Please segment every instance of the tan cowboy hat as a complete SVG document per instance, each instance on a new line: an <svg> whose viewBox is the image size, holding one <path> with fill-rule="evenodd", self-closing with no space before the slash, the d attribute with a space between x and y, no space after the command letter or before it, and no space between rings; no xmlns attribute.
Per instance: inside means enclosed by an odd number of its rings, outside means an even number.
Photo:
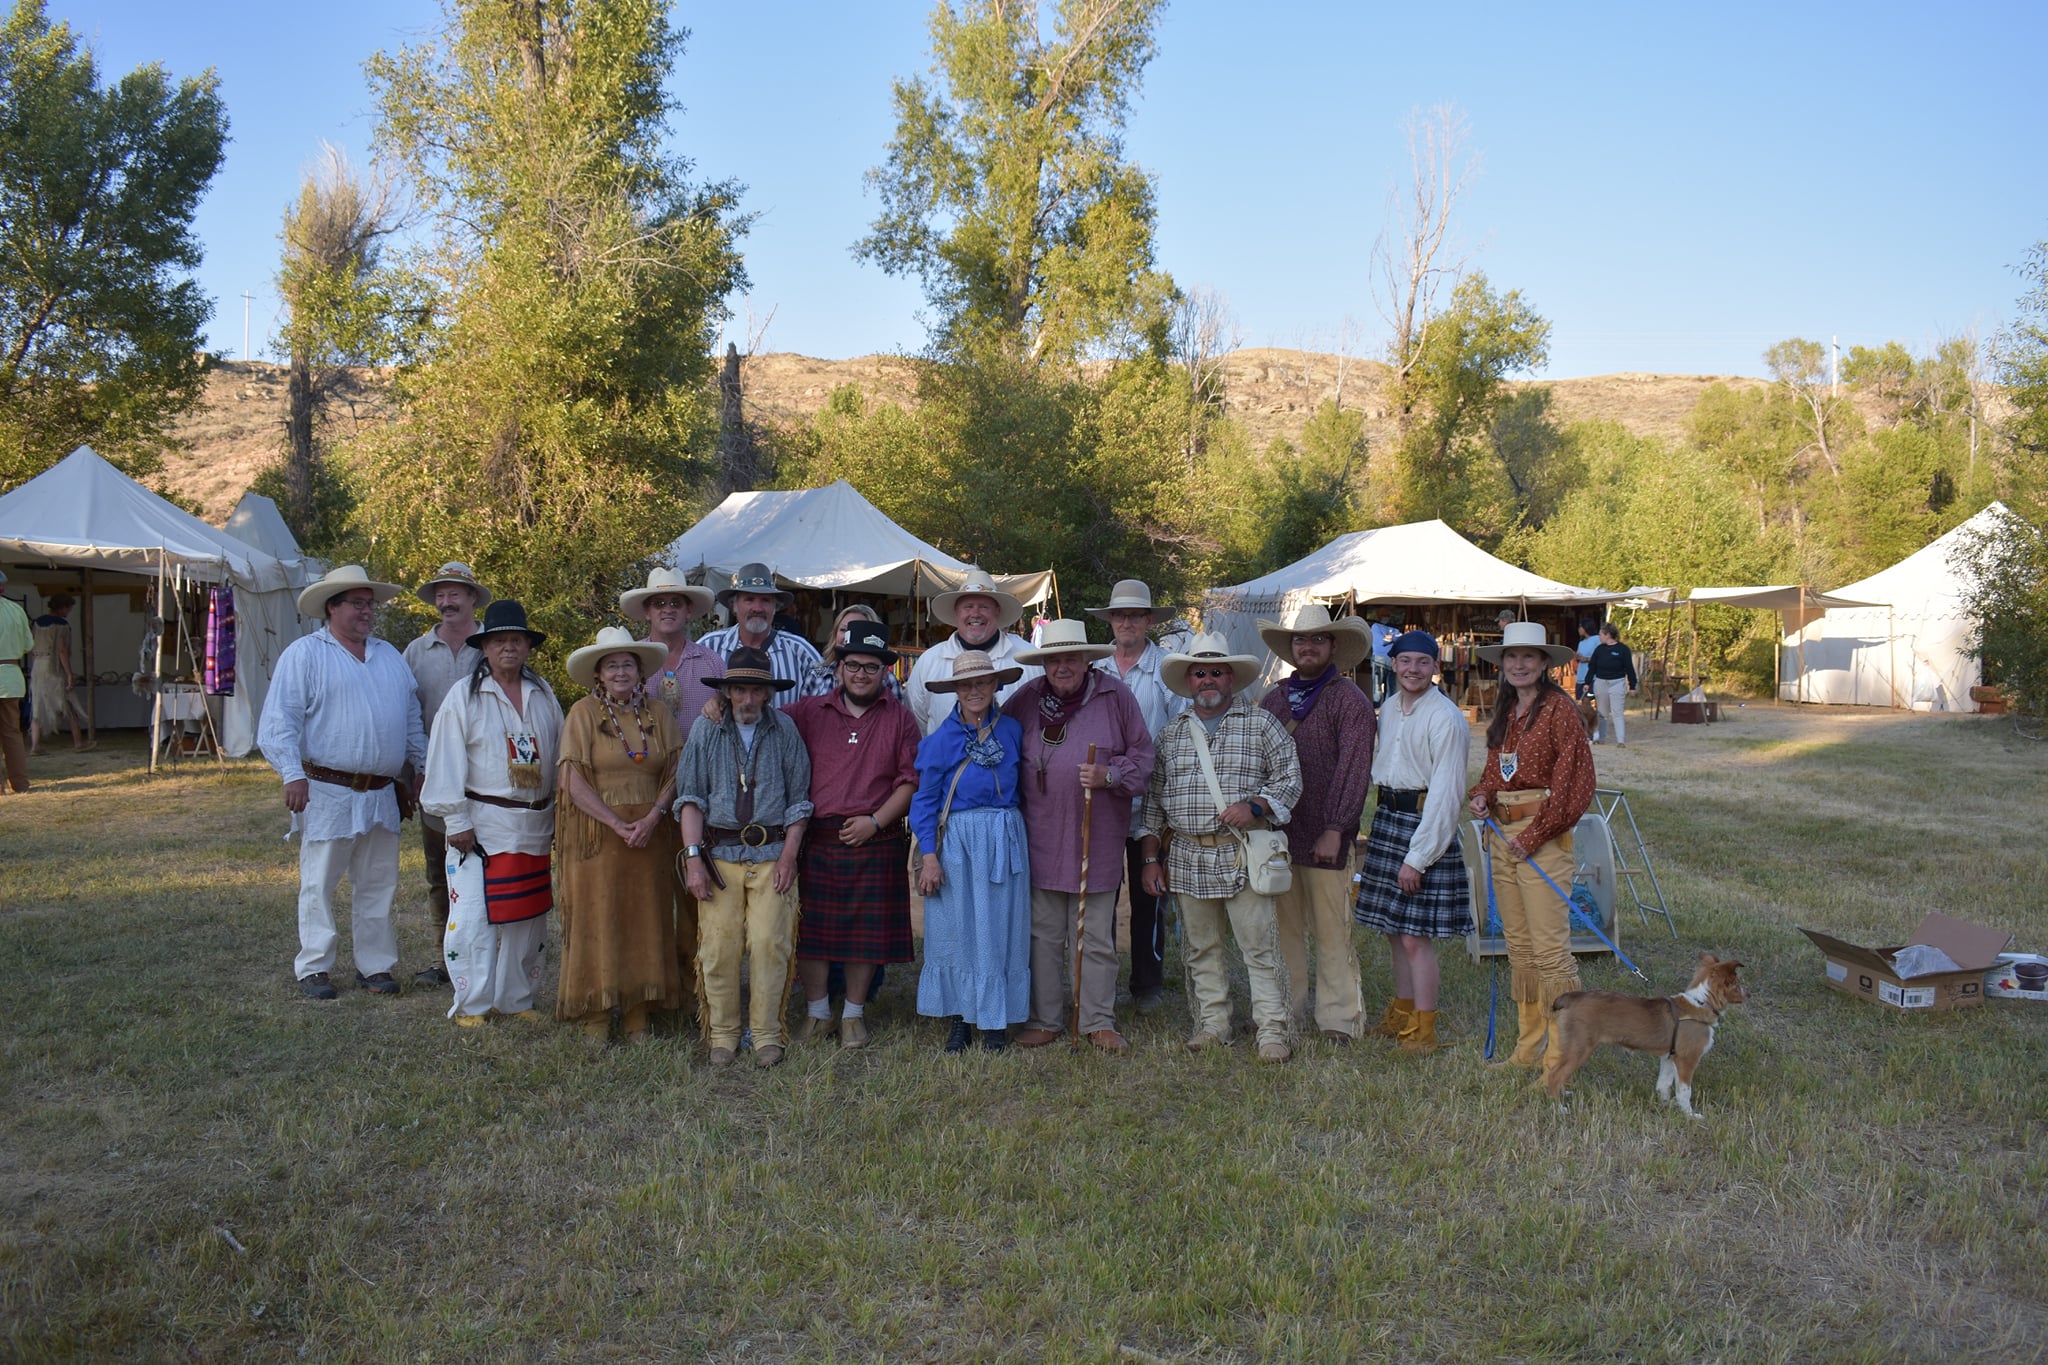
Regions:
<svg viewBox="0 0 2048 1365"><path fill-rule="evenodd" d="M462 562L452 561L442 565L437 574L419 587L415 595L428 606L434 606L434 590L442 584L452 584L469 588L476 594L475 608L481 609L489 604L494 594L479 582L470 566Z"/></svg>
<svg viewBox="0 0 2048 1365"><path fill-rule="evenodd" d="M1012 665L997 668L986 652L968 649L954 658L952 677L935 679L925 683L928 691L948 693L956 692L962 683L991 678L1001 687L1016 681L1022 674L1022 667Z"/></svg>
<svg viewBox="0 0 2048 1365"><path fill-rule="evenodd" d="M1220 633L1199 633L1189 641L1185 652L1169 653L1161 664L1161 680L1170 691L1185 697L1193 696L1185 678L1189 668L1196 663L1230 665L1234 676L1233 693L1243 690L1259 676L1261 662L1251 655L1236 655L1229 653L1229 643Z"/></svg>
<svg viewBox="0 0 2048 1365"><path fill-rule="evenodd" d="M1064 655L1076 654L1090 660L1106 657L1114 652L1115 646L1109 643L1092 643L1087 640L1086 625L1080 621L1062 618L1043 623L1038 646L1017 651L1013 657L1017 663L1024 665L1042 665L1050 659Z"/></svg>
<svg viewBox="0 0 2048 1365"><path fill-rule="evenodd" d="M1476 647L1475 654L1481 659L1498 665L1505 650L1511 648L1532 648L1542 651L1553 666L1578 662L1578 656L1575 650L1565 645L1548 643L1546 628L1539 622L1517 621L1505 625L1501 644Z"/></svg>
<svg viewBox="0 0 2048 1365"><path fill-rule="evenodd" d="M630 619L645 621L649 619L644 603L649 597L675 594L685 597L687 618L708 614L714 607L714 596L709 589L688 584L682 571L665 567L657 567L650 571L646 587L627 590L619 599L619 607L622 614Z"/></svg>
<svg viewBox="0 0 2048 1365"><path fill-rule="evenodd" d="M932 619L946 625L957 627L954 610L958 601L965 596L985 596L995 601L998 607L998 629L1007 629L1016 623L1023 613L1023 604L1017 597L999 589L989 575L977 568L967 574L959 588L932 597L929 608Z"/></svg>
<svg viewBox="0 0 2048 1365"><path fill-rule="evenodd" d="M666 661L667 649L654 641L636 641L624 627L603 627L597 633L593 644L576 649L568 657L566 671L571 680L582 686L596 686L596 668L607 656L617 653L630 653L638 659L643 677L659 668Z"/></svg>
<svg viewBox="0 0 2048 1365"><path fill-rule="evenodd" d="M1173 608L1154 605L1149 586L1140 579L1119 580L1113 587L1109 604L1105 607L1084 609L1091 615L1107 621L1111 612L1122 610L1143 610L1148 612L1154 625L1173 616Z"/></svg>
<svg viewBox="0 0 2048 1365"><path fill-rule="evenodd" d="M335 595L361 588L371 588L375 603L384 604L405 591L400 585L369 579L361 565L349 564L331 570L319 580L301 590L297 598L298 609L303 616L318 618L323 616L326 604Z"/></svg>
<svg viewBox="0 0 2048 1365"><path fill-rule="evenodd" d="M1333 621L1325 604L1311 602L1299 605L1289 613L1285 623L1259 619L1257 626L1261 638L1271 652L1285 662L1292 663L1291 642L1300 635L1327 634L1333 638L1333 665L1340 674L1348 674L1357 668L1371 652L1370 627L1361 617L1346 616Z"/></svg>

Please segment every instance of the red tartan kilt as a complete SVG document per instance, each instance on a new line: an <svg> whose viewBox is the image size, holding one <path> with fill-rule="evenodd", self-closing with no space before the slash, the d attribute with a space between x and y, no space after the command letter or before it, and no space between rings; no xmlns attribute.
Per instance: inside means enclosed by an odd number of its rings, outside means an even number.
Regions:
<svg viewBox="0 0 2048 1365"><path fill-rule="evenodd" d="M912 961L908 860L909 840L899 828L856 848L840 845L835 830L821 832L814 825L807 837L799 868L800 909L796 956L810 960L873 963L896 963Z"/></svg>
<svg viewBox="0 0 2048 1365"><path fill-rule="evenodd" d="M487 920L495 925L517 923L547 914L553 907L550 856L517 853L490 854L485 863L485 892Z"/></svg>

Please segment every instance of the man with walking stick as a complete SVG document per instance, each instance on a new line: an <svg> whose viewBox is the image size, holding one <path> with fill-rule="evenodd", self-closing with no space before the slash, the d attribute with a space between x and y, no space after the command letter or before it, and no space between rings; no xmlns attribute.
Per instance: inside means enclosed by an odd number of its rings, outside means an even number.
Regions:
<svg viewBox="0 0 2048 1365"><path fill-rule="evenodd" d="M1029 849L1032 896L1030 1016L1015 1042L1022 1047L1042 1046L1058 1037L1063 1027L1063 960L1071 943L1075 959L1073 1031L1104 1052L1117 1053L1128 1047L1115 1025L1115 901L1123 870L1114 856L1101 856L1090 866L1089 851L1121 849L1132 817L1131 798L1145 791L1153 766L1153 744L1138 703L1120 680L1089 665L1112 650L1109 644L1089 644L1083 622L1057 619L1045 625L1040 646L1018 652L1016 663L1043 666L1044 675L1021 684L1002 709L1022 726L1021 803Z"/></svg>

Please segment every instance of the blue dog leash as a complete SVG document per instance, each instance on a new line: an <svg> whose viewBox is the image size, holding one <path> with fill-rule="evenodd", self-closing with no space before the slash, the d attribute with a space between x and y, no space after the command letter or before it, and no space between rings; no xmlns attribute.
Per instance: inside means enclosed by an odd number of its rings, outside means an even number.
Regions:
<svg viewBox="0 0 2048 1365"><path fill-rule="evenodd" d="M1483 1055L1485 1060L1492 1061L1496 1045L1496 1020L1498 973L1498 955L1489 957L1489 1002L1488 1023ZM1500 937L1502 932L1496 901L1487 841L1481 837L1482 874L1486 882L1488 913L1487 933L1489 937Z"/></svg>
<svg viewBox="0 0 2048 1365"><path fill-rule="evenodd" d="M1583 923L1615 956L1626 967L1646 985L1652 985L1650 978L1608 938L1591 916L1586 915L1577 903L1531 858L1527 858L1529 865L1535 869L1549 887L1562 898L1568 909L1568 915ZM1507 836L1492 818L1483 820L1485 827L1501 838L1505 845L1508 841ZM1489 876L1489 900L1491 905L1492 884Z"/></svg>

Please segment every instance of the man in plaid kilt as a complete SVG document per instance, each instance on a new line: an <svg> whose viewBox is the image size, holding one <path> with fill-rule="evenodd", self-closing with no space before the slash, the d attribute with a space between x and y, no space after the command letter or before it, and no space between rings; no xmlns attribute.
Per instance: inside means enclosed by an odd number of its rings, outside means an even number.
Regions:
<svg viewBox="0 0 2048 1365"><path fill-rule="evenodd" d="M1440 657L1437 641L1424 631L1409 631L1389 646L1398 688L1380 707L1377 749L1371 771L1378 794L1355 910L1356 922L1385 934L1390 946L1395 995L1374 1033L1397 1038L1403 1052L1428 1053L1437 1049L1436 1012L1439 973L1434 940L1466 935L1474 930L1469 882L1457 833L1469 754L1469 728L1461 710L1433 684Z"/></svg>

